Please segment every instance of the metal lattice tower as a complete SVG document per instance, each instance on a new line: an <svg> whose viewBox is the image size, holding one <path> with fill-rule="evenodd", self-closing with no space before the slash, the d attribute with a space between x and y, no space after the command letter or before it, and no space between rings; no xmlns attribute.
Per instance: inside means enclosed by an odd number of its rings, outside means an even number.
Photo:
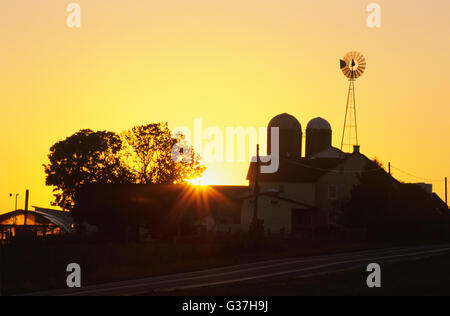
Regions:
<svg viewBox="0 0 450 316"><path fill-rule="evenodd" d="M357 52L349 52L340 62L340 67L346 77L349 78L349 86L347 100L341 144L341 150L347 149L351 153L353 145L359 145L357 128L356 109L355 84L355 80L362 75L366 67L366 62L363 55Z"/></svg>
<svg viewBox="0 0 450 316"><path fill-rule="evenodd" d="M341 150L348 150L348 152L351 152L353 145L359 145L358 140L357 128L356 111L356 105L354 88L354 84L355 80L349 78L349 86L344 124L342 136L341 146Z"/></svg>

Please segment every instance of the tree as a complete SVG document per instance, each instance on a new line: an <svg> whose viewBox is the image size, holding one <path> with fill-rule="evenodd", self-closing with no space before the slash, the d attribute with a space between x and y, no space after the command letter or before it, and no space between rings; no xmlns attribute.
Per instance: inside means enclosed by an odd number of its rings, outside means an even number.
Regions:
<svg viewBox="0 0 450 316"><path fill-rule="evenodd" d="M366 165L362 173L358 177L358 184L353 189L349 200L344 203L343 223L348 227L369 229L373 225L384 218L390 207L389 203L394 187L395 181L384 169L381 163L375 160Z"/></svg>
<svg viewBox="0 0 450 316"><path fill-rule="evenodd" d="M129 183L134 182L133 176L120 160L120 152L122 149L122 141L119 135L112 132L102 131L96 132L86 129L78 132L62 141L56 143L50 149L49 160L49 164L44 165L46 176L46 185L55 186L55 199L51 204L62 208L70 210L74 207L74 197L77 191L83 184L94 183Z"/></svg>
<svg viewBox="0 0 450 316"><path fill-rule="evenodd" d="M441 214L436 208L435 198L421 187L415 184L403 183L396 180L383 169L381 164L375 160L367 165L364 171L359 177L359 184L353 188L350 198L343 204L343 224L348 227L366 230L368 239L372 241L409 241L440 240L448 235L448 214Z"/></svg>
<svg viewBox="0 0 450 316"><path fill-rule="evenodd" d="M185 137L181 134L173 135L169 129L167 123L155 123L153 124L144 125L134 127L124 132L122 136L125 144L124 157L127 165L134 176L137 183L144 184L148 184L152 183L163 184L182 183L189 179L198 177L205 171L206 167L200 164L198 155L196 154L191 146L187 144ZM176 156L172 154L176 152ZM182 151L187 148L188 150Z"/></svg>

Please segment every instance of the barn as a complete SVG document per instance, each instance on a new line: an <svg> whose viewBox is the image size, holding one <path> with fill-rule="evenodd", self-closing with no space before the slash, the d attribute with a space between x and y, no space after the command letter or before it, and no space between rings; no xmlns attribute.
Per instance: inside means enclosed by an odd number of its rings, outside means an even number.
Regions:
<svg viewBox="0 0 450 316"><path fill-rule="evenodd" d="M302 143L303 137L302 128L299 121L291 115L285 113L274 117L270 122L268 128L268 140L271 140L271 128L278 128L280 137L279 142L279 167L276 173L258 173L258 180L256 184L256 162L251 162L247 176L250 194L243 200L242 211L242 230L250 230L256 219L261 222L266 231L273 234L279 234L302 235L309 234L320 227L338 225L342 204L358 181L358 176L366 167L370 160L364 155L360 153L360 147L355 145L353 153L344 153L339 149L332 146L332 132L330 124L322 118L316 118L310 121L306 129L306 137L305 156L302 157ZM268 143L268 155L272 144Z"/></svg>

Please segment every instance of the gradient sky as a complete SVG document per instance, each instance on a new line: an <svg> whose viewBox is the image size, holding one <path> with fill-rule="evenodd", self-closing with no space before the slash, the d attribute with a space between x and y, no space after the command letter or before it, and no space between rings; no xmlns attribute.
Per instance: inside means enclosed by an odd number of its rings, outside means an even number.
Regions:
<svg viewBox="0 0 450 316"><path fill-rule="evenodd" d="M348 82L339 70L338 61L348 51L359 50L367 57L367 71L356 83L360 150L370 158L378 157L381 161L421 177L441 180L433 183L436 192L443 197L443 178L450 175L449 117L450 83L450 0L394 0L377 1L382 7L382 27L378 29L367 28L365 7L372 1L350 0L166 0L162 1L122 0L79 0L82 10L82 28L73 30L66 26L66 7L71 1L53 0L16 0L0 2L1 77L0 82L0 141L2 148L0 159L0 214L15 207L8 193L20 193L19 206L23 207L24 190L31 189L31 205L49 206L52 198L51 188L46 187L43 167L51 145L83 128L120 132L135 125L163 121L171 127L184 126L192 127L194 118L201 118L205 127L249 126L264 127L272 117L284 111L296 116L305 128L308 121L317 116L325 117L333 127L333 144L339 147L343 122ZM205 177L210 183L244 184L248 163L211 163ZM426 182L395 170L393 175L404 181Z"/></svg>

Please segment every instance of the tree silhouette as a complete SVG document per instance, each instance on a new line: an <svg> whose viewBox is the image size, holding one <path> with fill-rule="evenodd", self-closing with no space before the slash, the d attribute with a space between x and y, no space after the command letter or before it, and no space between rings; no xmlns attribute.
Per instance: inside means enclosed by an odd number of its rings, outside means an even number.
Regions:
<svg viewBox="0 0 450 316"><path fill-rule="evenodd" d="M193 148L188 145L185 138L182 134L172 135L166 123L155 123L131 128L123 133L123 137L125 145L124 153L124 158L128 167L135 177L137 183L144 184L148 184L152 183L161 184L181 183L189 179L198 177L204 172L206 168L200 164L198 155L194 152ZM175 152L177 156L172 155ZM187 148L189 149L183 152Z"/></svg>
<svg viewBox="0 0 450 316"><path fill-rule="evenodd" d="M56 143L50 149L49 164L44 165L46 176L46 185L54 186L55 198L52 204L68 210L73 210L75 195L82 185L95 183L104 184L123 184L127 183L146 184L154 183L159 184L183 183L188 179L199 177L206 168L199 163L199 158L192 148L187 146L185 137L180 134L172 136L167 124L158 123L134 127L123 133L122 137L112 132L103 131L97 132L87 129L78 132L62 141ZM177 156L171 155L174 148ZM186 148L190 149L183 152Z"/></svg>
<svg viewBox="0 0 450 316"><path fill-rule="evenodd" d="M122 142L120 136L112 132L102 131L96 132L86 129L78 132L62 141L56 143L50 149L49 159L50 163L44 166L46 175L46 185L55 186L54 193L55 199L51 204L71 211L74 205L74 197L77 191L83 184L92 183L129 183L134 182L133 174L122 164L119 153L122 149Z"/></svg>
<svg viewBox="0 0 450 316"><path fill-rule="evenodd" d="M394 189L395 181L384 169L381 163L375 160L366 165L363 172L359 176L359 184L353 188L350 199L344 202L343 209L344 207L343 221L346 226L350 227L363 228L368 229L373 226L376 225L386 217L386 213L390 213L390 198Z"/></svg>
<svg viewBox="0 0 450 316"><path fill-rule="evenodd" d="M380 163L375 160L367 165L366 169L359 177L359 184L353 188L350 198L343 205L343 216L342 221L344 225L350 228L364 229L367 233L367 238L372 241L393 241L438 240L448 236L448 228L449 214L440 212L436 207L435 198L418 185L398 182L385 171Z"/></svg>

